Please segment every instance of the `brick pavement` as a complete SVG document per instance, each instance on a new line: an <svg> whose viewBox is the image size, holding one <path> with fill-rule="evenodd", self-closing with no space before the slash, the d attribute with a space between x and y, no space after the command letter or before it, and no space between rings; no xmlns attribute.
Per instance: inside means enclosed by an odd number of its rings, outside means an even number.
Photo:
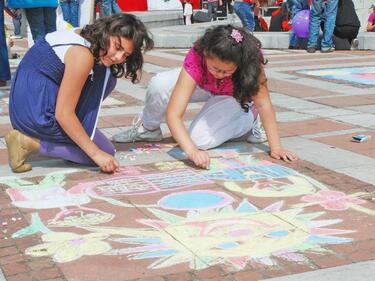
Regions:
<svg viewBox="0 0 375 281"><path fill-rule="evenodd" d="M220 148L209 152L214 159L210 171L201 171L191 167L171 138L164 123L162 127L166 139L159 144L116 144L122 169L117 175L103 175L96 170L56 160L32 156L33 171L19 175L12 174L7 165L7 156L3 137L10 128L7 107L8 90L0 90L0 265L4 280L119 280L166 281L209 280L222 281L258 280L307 272L318 272L324 269L375 260L375 236L373 232L375 221L375 207L372 200L375 180L374 139L362 144L350 142L351 136L359 132L374 136L375 90L375 57L373 52L337 52L333 54L309 54L297 51L264 50L268 59L267 72L272 99L277 111L280 131L284 145L298 153L302 160L290 165L270 158L265 145L254 146L240 141L226 144ZM157 49L147 55L143 78L139 85L131 85L128 81L120 80L113 95L104 104L98 125L108 137L130 125L135 114L141 110L148 80L157 72L181 65L186 50ZM202 103L189 105L185 118L187 125L200 110ZM20 40L17 51L25 51ZM228 152L238 156L228 159Z"/></svg>

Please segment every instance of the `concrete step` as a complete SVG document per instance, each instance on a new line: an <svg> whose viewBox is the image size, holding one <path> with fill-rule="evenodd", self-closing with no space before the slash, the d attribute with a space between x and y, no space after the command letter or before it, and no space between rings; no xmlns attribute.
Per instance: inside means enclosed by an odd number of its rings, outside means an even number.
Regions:
<svg viewBox="0 0 375 281"><path fill-rule="evenodd" d="M219 21L204 23L197 23L189 26L179 25L174 26L154 27L150 28L151 33L153 34L156 47L163 48L190 48L195 41L204 33L205 29L211 26L222 24L227 24L232 23L228 20ZM254 32L255 35L262 43L263 48L272 49L281 49L288 48L289 44L289 32ZM360 32L358 36L360 50L375 50L375 33L365 32ZM234 24L240 26L242 25L237 19Z"/></svg>

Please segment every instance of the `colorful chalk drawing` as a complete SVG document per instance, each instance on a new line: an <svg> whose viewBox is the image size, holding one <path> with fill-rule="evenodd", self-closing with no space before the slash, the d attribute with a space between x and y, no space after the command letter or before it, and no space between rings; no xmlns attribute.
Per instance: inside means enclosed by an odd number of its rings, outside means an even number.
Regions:
<svg viewBox="0 0 375 281"><path fill-rule="evenodd" d="M90 256L103 254L109 251L111 247L109 243L101 240L107 239L109 235L102 233L91 233L83 235L67 232L48 232L50 233L43 234L41 238L44 243L39 245L33 246L26 249L25 254L35 257L51 256L55 262L59 262L61 263L73 261L87 255Z"/></svg>
<svg viewBox="0 0 375 281"><path fill-rule="evenodd" d="M298 208L303 208L314 205L319 205L326 210L335 211L344 211L350 208L351 209L365 213L369 215L375 215L375 211L364 207L359 205L366 203L366 201L362 199L356 198L368 193L360 192L348 195L342 192L338 191L324 190L317 192L319 193L306 195L301 198L301 201L308 203L303 203L294 205L293 207Z"/></svg>
<svg viewBox="0 0 375 281"><path fill-rule="evenodd" d="M13 178L0 180L0 183L10 186L11 188L6 189L6 192L12 200L12 204L17 207L24 208L40 209L59 208L63 207L81 205L89 203L91 199L86 194L70 194L62 187L65 183L65 174L68 172L70 173L76 170L71 170L63 173L52 173L48 174L38 183Z"/></svg>
<svg viewBox="0 0 375 281"><path fill-rule="evenodd" d="M202 175L211 180L224 181L224 186L229 190L241 193L245 195L259 197L283 197L298 196L306 194L311 194L318 190L324 190L328 188L323 185L314 179L303 175L292 169L278 165L268 161L261 161L249 156L241 156L235 159L228 159L220 158L212 159L211 170L202 172ZM241 186L235 182L242 182ZM246 183L246 187L242 186Z"/></svg>
<svg viewBox="0 0 375 281"><path fill-rule="evenodd" d="M276 261L273 257L282 258L292 262L307 263L307 258L302 254L306 251L319 253L330 252L321 245L348 243L353 239L333 236L339 234L347 234L355 231L329 228L323 227L339 223L342 220L313 220L316 218L322 216L325 212L303 213L303 209L297 209L281 210L283 202L279 201L261 210L245 200L235 209L231 205L215 211L189 211L186 217L176 215L156 209L149 209L158 219L144 219L138 221L151 228L142 229L115 227L103 227L97 226L85 227L86 230L109 235L120 235L124 237L111 239L112 241L138 246L130 248L114 249L105 254L110 255L126 255L128 259L133 260L157 258L148 268L155 269L168 267L183 263L188 262L191 269L200 270L218 264L226 264L231 266L236 270L242 270L249 261L256 262L266 265L276 265Z"/></svg>
<svg viewBox="0 0 375 281"><path fill-rule="evenodd" d="M211 184L214 183L193 170L185 169L177 170L162 173L156 173L133 176L124 176L112 177L106 180L81 183L73 187L69 191L70 194L80 194L84 192L93 197L108 197L128 195L141 195L153 193L157 193L161 191L166 191L191 187L199 185Z"/></svg>
<svg viewBox="0 0 375 281"><path fill-rule="evenodd" d="M310 70L296 71L300 73L313 76L321 77L329 79L342 80L350 82L368 85L375 85L375 67L362 67L342 68L326 69L314 70Z"/></svg>
<svg viewBox="0 0 375 281"><path fill-rule="evenodd" d="M341 219L317 219L327 212L309 212L305 209L312 206L330 211L342 211L351 209L373 215L375 211L365 208L361 197L364 193L347 194L336 191L331 191L324 185L292 169L228 150L219 158L213 158L210 171L194 169L181 162L160 162L148 165L122 167L120 172L96 181L81 182L65 190L65 174L49 174L39 183L15 178L1 179L0 183L9 185L7 192L13 204L21 208L43 209L48 208L60 208L43 223L38 213L32 213L30 225L13 233L12 238L20 238L30 235L41 234L42 244L29 247L25 253L33 257L50 256L57 262L70 262L89 255L124 255L130 260L151 260L148 269L164 268L188 262L191 269L199 270L218 264L226 264L237 270L243 269L248 262L257 262L264 265L277 265L277 258L308 265L310 261L304 256L305 252L325 253L329 252L323 245L348 243L354 241L349 237L339 237L356 231L326 227L341 223ZM142 213L150 213L155 219L136 219L141 227L134 227L134 221L123 220L124 226L112 227L115 214L83 206L91 202L92 197L121 208L143 208ZM300 203L284 207L283 201L273 201L263 210L251 203L251 196L272 198L301 196ZM132 202L158 194L157 201L143 205ZM213 190L214 184L232 192L232 196L225 192ZM247 197L239 204L233 196ZM128 196L135 200L126 204ZM128 244L122 248L121 244ZM67 233L64 228L69 228Z"/></svg>
<svg viewBox="0 0 375 281"><path fill-rule="evenodd" d="M48 226L53 227L67 227L71 226L80 227L90 225L94 225L106 223L110 221L114 218L113 214L105 212L95 209L78 206L80 207L66 209L68 208L62 209L54 218L48 221Z"/></svg>
<svg viewBox="0 0 375 281"><path fill-rule="evenodd" d="M232 203L234 199L225 193L221 192L217 192L209 190L197 190L195 191L189 191L169 194L158 201L158 206L164 209L179 210L188 210L211 209L223 207Z"/></svg>

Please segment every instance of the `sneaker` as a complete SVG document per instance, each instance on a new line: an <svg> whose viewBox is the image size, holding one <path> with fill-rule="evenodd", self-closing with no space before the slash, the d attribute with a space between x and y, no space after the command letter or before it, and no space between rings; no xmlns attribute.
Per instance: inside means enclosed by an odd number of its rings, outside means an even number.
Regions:
<svg viewBox="0 0 375 281"><path fill-rule="evenodd" d="M314 47L308 47L307 50L308 53L315 53L316 52L316 48Z"/></svg>
<svg viewBox="0 0 375 281"><path fill-rule="evenodd" d="M254 125L251 131L250 130L250 134L247 139L247 142L255 144L267 142L267 137L263 127L260 121L259 114L258 117L254 123Z"/></svg>
<svg viewBox="0 0 375 281"><path fill-rule="evenodd" d="M330 53L335 51L334 47L330 47L326 49L327 48L322 49L324 48L321 49L321 53Z"/></svg>
<svg viewBox="0 0 375 281"><path fill-rule="evenodd" d="M142 120L140 116L137 116L133 121L133 123L130 129L124 131L114 135L112 139L113 141L118 142L125 143L129 143L137 141L141 141L152 142L161 141L163 138L162 133L160 128L156 129L157 130L150 131L145 129L142 124Z"/></svg>
<svg viewBox="0 0 375 281"><path fill-rule="evenodd" d="M359 40L356 38L352 40L351 45L351 50L358 50L359 44Z"/></svg>

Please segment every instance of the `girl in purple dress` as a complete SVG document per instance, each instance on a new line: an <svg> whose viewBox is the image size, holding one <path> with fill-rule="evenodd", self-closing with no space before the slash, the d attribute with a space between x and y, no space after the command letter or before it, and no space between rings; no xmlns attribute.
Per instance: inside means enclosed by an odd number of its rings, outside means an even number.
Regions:
<svg viewBox="0 0 375 281"><path fill-rule="evenodd" d="M14 172L25 172L31 170L32 165L24 162L32 152L39 152L40 155L60 158L82 164L99 166L103 172L113 172L117 170L119 165L114 156L115 150L111 142L96 128L101 104L114 88L116 83L116 78L125 77L130 78L133 83L138 80L138 74L143 64L142 50L148 50L153 47L153 43L143 23L134 16L127 14L120 14L98 20L94 24L88 25L81 29L64 30L48 34L31 48L20 63L14 78L10 94L9 109L11 122L14 129L7 134L5 138L8 149L10 166Z"/></svg>

